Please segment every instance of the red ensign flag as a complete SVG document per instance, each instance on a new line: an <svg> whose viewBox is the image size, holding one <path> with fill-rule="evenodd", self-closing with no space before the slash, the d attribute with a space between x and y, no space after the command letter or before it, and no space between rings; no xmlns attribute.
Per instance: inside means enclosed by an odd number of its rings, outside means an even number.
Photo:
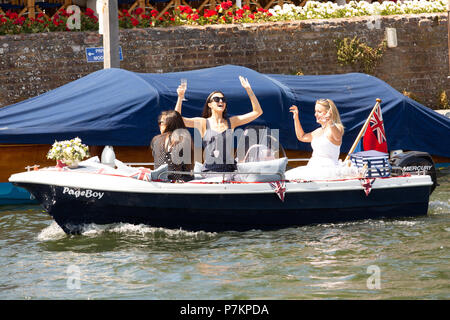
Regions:
<svg viewBox="0 0 450 320"><path fill-rule="evenodd" d="M384 127L381 109L379 105L378 105L371 118L368 126L365 132L363 139L363 146L364 150L375 150L386 153L388 152L387 143Z"/></svg>

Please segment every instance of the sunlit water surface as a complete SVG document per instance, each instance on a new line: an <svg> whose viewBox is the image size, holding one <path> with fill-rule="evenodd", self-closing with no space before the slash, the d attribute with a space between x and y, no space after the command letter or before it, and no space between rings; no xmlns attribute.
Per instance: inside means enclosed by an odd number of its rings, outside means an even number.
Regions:
<svg viewBox="0 0 450 320"><path fill-rule="evenodd" d="M450 174L439 175L440 185L431 196L428 216L387 220L367 220L349 223L316 225L268 232L261 231L212 233L162 229L139 225L121 224L105 226L91 225L79 236L68 236L37 206L0 206L0 299L396 299L450 299L449 237L450 233Z"/></svg>

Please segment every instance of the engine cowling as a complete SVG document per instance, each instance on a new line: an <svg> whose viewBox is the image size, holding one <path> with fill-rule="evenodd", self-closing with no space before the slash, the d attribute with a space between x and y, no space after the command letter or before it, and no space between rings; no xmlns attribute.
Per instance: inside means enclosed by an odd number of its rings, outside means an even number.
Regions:
<svg viewBox="0 0 450 320"><path fill-rule="evenodd" d="M434 184L431 186L430 195L438 185L437 180L436 170L434 162L432 158L428 153L419 151L407 151L395 155L390 158L390 163L392 167L392 175L402 175L406 173L413 175L426 174L430 176Z"/></svg>

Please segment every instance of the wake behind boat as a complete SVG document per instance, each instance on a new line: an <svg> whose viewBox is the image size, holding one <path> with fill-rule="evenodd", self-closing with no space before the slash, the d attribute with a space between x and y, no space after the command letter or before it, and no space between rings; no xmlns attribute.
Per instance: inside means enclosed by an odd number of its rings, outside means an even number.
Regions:
<svg viewBox="0 0 450 320"><path fill-rule="evenodd" d="M405 175L371 179L357 178L315 181L286 181L244 182L222 176L181 183L164 182L154 177L146 181L133 178L128 172L97 163L87 161L81 166L75 169L51 167L12 175L9 181L28 190L66 233L79 233L86 224L101 224L121 223L142 224L173 229L215 232L232 230L243 231L254 229L271 230L317 223L327 223L379 218L391 218L405 216L418 216L427 214L429 197L433 183L430 175Z"/></svg>

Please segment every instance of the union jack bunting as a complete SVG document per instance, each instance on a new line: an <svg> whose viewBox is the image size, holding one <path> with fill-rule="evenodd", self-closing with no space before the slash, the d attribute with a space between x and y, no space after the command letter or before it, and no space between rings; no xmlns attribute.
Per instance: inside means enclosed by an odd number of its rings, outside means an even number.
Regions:
<svg viewBox="0 0 450 320"><path fill-rule="evenodd" d="M373 183L374 183L375 179L361 179L361 185L363 186L366 196L368 196L371 191Z"/></svg>
<svg viewBox="0 0 450 320"><path fill-rule="evenodd" d="M272 188L278 196L283 203L284 201L285 193L286 189L285 185L285 181L273 181L275 182L270 182L270 184Z"/></svg>
<svg viewBox="0 0 450 320"><path fill-rule="evenodd" d="M131 175L130 177L133 178L140 180L147 181L151 181L151 170L146 168L139 168L137 172Z"/></svg>

